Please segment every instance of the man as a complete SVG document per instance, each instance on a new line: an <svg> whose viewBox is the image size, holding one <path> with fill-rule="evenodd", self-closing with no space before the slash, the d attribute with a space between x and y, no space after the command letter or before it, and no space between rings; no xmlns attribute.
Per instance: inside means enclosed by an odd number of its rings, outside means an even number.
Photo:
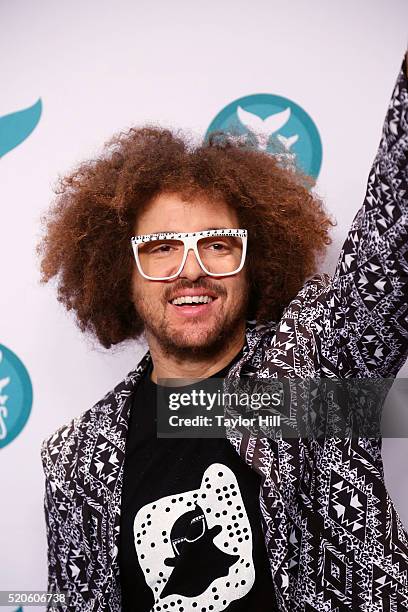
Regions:
<svg viewBox="0 0 408 612"><path fill-rule="evenodd" d="M221 138L195 148L166 130L155 128L135 129L112 140L100 158L83 164L63 181L41 248L43 281L59 275L59 300L75 312L81 329L90 331L107 347L145 334L149 350L133 370L95 405L43 441L41 452L46 479L45 504L48 542L49 590L70 591L67 610L287 610L408 610L408 538L383 482L380 438L342 437L278 439L230 432L227 439L165 439L156 437L155 402L162 378L266 380L293 377L363 378L394 377L406 360L408 349L408 169L408 95L407 62L404 58L386 118L380 146L369 177L366 197L345 241L334 277L314 273L318 256L324 252L331 223L320 201L305 187L305 177L249 145Z"/></svg>

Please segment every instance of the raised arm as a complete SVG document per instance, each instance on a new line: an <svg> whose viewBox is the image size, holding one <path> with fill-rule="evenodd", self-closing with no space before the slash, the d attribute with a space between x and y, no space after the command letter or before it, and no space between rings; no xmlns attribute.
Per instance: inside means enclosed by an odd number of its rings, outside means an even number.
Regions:
<svg viewBox="0 0 408 612"><path fill-rule="evenodd" d="M366 194L363 205L356 215L341 251L335 273L327 292L318 299L320 311L319 331L316 335L320 344L322 372L333 373L342 377L394 377L408 356L408 52L404 59L394 88L384 124L380 144L369 175Z"/></svg>

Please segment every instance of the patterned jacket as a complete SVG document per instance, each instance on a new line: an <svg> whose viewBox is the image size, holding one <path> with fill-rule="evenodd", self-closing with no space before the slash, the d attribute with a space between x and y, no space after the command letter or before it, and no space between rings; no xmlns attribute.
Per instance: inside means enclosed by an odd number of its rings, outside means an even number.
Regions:
<svg viewBox="0 0 408 612"><path fill-rule="evenodd" d="M230 442L243 459L263 476L260 499L265 539L280 611L408 611L408 536L384 485L380 438L275 439L230 435ZM280 320L264 325L248 322L243 356L230 370L227 378L246 375L261 379L283 377L393 378L407 359L408 345L408 84L404 59L386 116L379 149L370 172L365 200L356 215L342 249L334 277L321 273L310 278L284 311ZM44 500L48 546L48 590L70 591L72 601L61 609L76 611L117 611L121 610L118 551L125 445L130 408L134 391L151 358L148 351L133 370L95 405L42 441L41 456L46 479Z"/></svg>

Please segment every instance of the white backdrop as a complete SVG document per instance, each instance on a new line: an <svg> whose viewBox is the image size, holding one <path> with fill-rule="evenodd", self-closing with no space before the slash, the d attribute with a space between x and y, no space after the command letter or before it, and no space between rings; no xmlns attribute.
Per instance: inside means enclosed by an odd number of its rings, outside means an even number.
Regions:
<svg viewBox="0 0 408 612"><path fill-rule="evenodd" d="M32 105L41 97L44 111L36 128L29 137L0 160L1 265L0 343L13 350L26 365L33 384L34 397L31 415L20 435L0 451L2 490L0 541L1 560L0 589L46 589L46 545L43 506L44 482L40 458L40 441L65 422L89 408L133 368L143 353L143 346L105 351L83 338L71 319L57 302L52 287L40 287L35 248L39 235L39 217L48 207L57 175L95 153L112 133L128 126L153 121L165 126L188 128L204 134L213 117L230 101L251 93L268 92L291 98L304 108L316 122L323 142L323 162L317 189L339 222L324 269L332 274L338 252L353 217L362 202L367 177L379 140L382 123L408 38L408 3L404 0L317 0L284 2L275 0L232 1L196 3L184 0L170 2L149 0L109 2L102 0L36 3L20 0L9 3L0 4L0 117ZM407 440L384 440L384 457L387 485L404 522L408 526L408 499ZM408 374L405 366L399 376Z"/></svg>

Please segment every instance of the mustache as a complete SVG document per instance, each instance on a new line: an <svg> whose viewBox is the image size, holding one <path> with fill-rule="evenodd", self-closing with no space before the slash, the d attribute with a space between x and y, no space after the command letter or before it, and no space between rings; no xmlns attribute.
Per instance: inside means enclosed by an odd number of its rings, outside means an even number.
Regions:
<svg viewBox="0 0 408 612"><path fill-rule="evenodd" d="M224 296L228 293L223 285L219 285L211 281L205 280L201 280L197 282L192 282L187 279L181 279L169 287L165 290L165 296L166 300L169 300L175 292L180 290L187 289L203 289L208 290L214 292L218 296Z"/></svg>

